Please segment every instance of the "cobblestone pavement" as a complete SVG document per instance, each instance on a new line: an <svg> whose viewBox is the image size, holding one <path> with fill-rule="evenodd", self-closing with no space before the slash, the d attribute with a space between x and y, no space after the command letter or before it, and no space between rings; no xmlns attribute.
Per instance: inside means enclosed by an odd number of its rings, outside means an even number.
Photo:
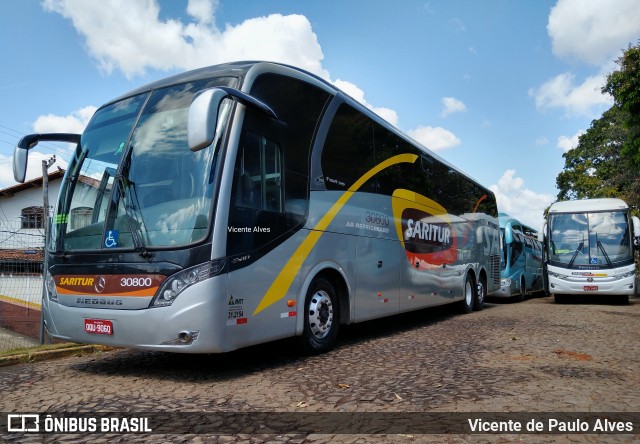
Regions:
<svg viewBox="0 0 640 444"><path fill-rule="evenodd" d="M117 350L100 354L0 368L0 412L165 412L181 417L177 412L294 412L301 417L310 412L380 412L382 418L405 412L450 412L453 421L465 417L454 412L640 412L640 299L632 297L629 305L586 303L556 305L552 298L534 298L521 303L491 302L483 311L461 316L451 308L441 307L343 328L335 351L319 356L303 356L293 351L292 341L282 341L222 355L180 355L130 350ZM351 435L257 434L221 435L119 435L115 434L18 436L14 434L0 436L5 442L69 442L102 441L250 443L275 442L309 443L420 442L638 442L640 435L584 434L550 435L513 434L497 435L450 434L424 435L408 431L396 434Z"/></svg>

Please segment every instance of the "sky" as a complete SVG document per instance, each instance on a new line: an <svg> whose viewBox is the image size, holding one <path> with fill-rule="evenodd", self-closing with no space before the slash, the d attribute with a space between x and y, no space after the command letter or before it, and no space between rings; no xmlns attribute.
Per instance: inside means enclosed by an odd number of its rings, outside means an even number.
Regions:
<svg viewBox="0 0 640 444"><path fill-rule="evenodd" d="M636 0L241 0L3 0L0 29L0 189L14 185L11 160L14 146L23 135L35 132L81 132L98 106L142 85L185 70L237 60L268 60L296 65L326 79L495 193L500 210L539 230L545 208L557 199L556 177L564 166L563 154L577 145L579 136L612 105L612 98L600 92L608 74L617 68L616 61L627 47L640 41L640 6ZM49 171L66 165L71 150L66 144L40 144L30 152L28 179L42 176L42 161L56 155L56 162Z"/></svg>

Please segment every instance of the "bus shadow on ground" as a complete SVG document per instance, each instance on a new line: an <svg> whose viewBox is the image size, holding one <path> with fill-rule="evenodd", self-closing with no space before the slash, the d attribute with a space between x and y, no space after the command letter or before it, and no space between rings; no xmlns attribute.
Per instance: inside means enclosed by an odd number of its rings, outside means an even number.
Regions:
<svg viewBox="0 0 640 444"><path fill-rule="evenodd" d="M207 382L224 381L267 370L280 369L286 370L292 366L298 366L310 359L331 359L332 354L350 347L356 347L370 341L382 340L433 325L463 315L455 305L444 305L354 324L341 326L334 350L317 356L310 355L301 351L295 337L257 345L225 353L215 354L189 354L120 349L71 366L75 370L99 375L132 376L167 380L195 382ZM489 310L496 305L487 302L484 309Z"/></svg>
<svg viewBox="0 0 640 444"><path fill-rule="evenodd" d="M558 300L553 298L551 300L560 305L590 305L613 306L623 306L630 305L638 301L638 297L630 296L629 297L617 295L587 294L582 295L564 295Z"/></svg>

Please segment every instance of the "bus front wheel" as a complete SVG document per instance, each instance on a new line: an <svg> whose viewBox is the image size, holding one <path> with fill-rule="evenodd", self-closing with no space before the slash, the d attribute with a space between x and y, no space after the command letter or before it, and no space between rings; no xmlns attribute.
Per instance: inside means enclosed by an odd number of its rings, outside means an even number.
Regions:
<svg viewBox="0 0 640 444"><path fill-rule="evenodd" d="M304 330L301 339L301 344L304 351L308 353L317 354L325 352L331 349L337 336L339 324L339 319L337 294L334 287L330 281L324 278L317 278L311 283L306 296L304 308Z"/></svg>
<svg viewBox="0 0 640 444"><path fill-rule="evenodd" d="M517 302L521 302L524 301L525 297L525 291L526 287L525 278L523 277L521 277L520 284L520 292L518 296L516 296L516 300Z"/></svg>
<svg viewBox="0 0 640 444"><path fill-rule="evenodd" d="M554 294L554 297L555 303L560 304L564 304L568 303L568 296L563 294Z"/></svg>

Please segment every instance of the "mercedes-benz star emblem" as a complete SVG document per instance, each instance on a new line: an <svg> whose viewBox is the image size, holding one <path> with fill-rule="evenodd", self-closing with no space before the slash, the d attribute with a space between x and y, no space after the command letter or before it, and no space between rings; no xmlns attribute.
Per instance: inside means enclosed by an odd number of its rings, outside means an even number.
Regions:
<svg viewBox="0 0 640 444"><path fill-rule="evenodd" d="M102 293L105 289L106 285L106 281L104 277L99 277L95 285L94 284L94 289L95 289L97 293Z"/></svg>

